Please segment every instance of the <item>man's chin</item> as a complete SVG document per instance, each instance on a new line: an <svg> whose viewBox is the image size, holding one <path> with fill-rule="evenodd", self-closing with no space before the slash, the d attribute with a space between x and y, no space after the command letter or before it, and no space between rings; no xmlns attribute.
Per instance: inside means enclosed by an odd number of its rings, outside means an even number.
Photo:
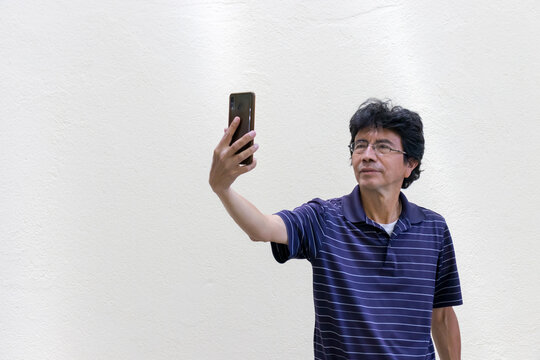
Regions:
<svg viewBox="0 0 540 360"><path fill-rule="evenodd" d="M374 182L370 181L360 180L358 183L360 190L366 190L368 191L373 190L377 190L380 186L380 185Z"/></svg>

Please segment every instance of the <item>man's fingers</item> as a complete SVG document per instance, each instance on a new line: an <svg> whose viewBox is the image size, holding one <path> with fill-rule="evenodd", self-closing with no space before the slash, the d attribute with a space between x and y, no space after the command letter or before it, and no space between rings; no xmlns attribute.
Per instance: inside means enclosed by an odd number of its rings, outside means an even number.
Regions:
<svg viewBox="0 0 540 360"><path fill-rule="evenodd" d="M248 172L252 170L256 167L257 163L257 161L254 157L253 160L251 164L239 167L239 174L243 174Z"/></svg>
<svg viewBox="0 0 540 360"><path fill-rule="evenodd" d="M239 163L251 156L258 150L259 146L258 144L254 144L247 149L243 151L236 155L235 155L234 159L236 163Z"/></svg>
<svg viewBox="0 0 540 360"><path fill-rule="evenodd" d="M240 119L239 117L235 117L229 127L226 129L223 137L218 145L218 147L230 146L229 145L231 140L234 133L238 127L240 123Z"/></svg>
<svg viewBox="0 0 540 360"><path fill-rule="evenodd" d="M255 130L254 129L243 136L234 143L231 145L230 150L233 154L237 152L243 147L255 138L256 134Z"/></svg>

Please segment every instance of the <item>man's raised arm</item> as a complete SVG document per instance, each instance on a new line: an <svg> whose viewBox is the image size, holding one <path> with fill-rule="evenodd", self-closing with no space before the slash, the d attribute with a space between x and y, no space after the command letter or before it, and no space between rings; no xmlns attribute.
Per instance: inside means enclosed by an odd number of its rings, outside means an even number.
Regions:
<svg viewBox="0 0 540 360"><path fill-rule="evenodd" d="M258 149L257 143L238 154L235 153L255 137L255 131L251 131L229 146L232 137L240 122L240 118L236 117L215 149L213 155L213 159L209 177L209 183L212 189L220 199L229 214L248 236L254 241L270 241L287 245L287 234L285 225L282 219L276 215L267 215L262 213L250 202L232 189L231 186L238 176L250 171L256 166L256 159L249 165L240 165L241 161L249 157Z"/></svg>

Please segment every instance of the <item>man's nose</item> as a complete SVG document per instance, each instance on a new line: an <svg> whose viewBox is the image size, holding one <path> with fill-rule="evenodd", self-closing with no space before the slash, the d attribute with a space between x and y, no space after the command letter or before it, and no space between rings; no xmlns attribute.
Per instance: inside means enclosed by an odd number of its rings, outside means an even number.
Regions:
<svg viewBox="0 0 540 360"><path fill-rule="evenodd" d="M377 156L373 147L371 144L369 144L362 154L362 161L376 161L377 157Z"/></svg>

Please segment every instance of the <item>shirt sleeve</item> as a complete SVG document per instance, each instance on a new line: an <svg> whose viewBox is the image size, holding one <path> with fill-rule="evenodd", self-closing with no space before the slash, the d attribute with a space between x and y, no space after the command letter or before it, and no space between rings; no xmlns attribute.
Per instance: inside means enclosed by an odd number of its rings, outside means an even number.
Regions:
<svg viewBox="0 0 540 360"><path fill-rule="evenodd" d="M318 250L325 235L325 219L326 215L324 201L319 199L315 199L291 211L285 210L275 213L282 218L286 226L288 239L288 245L273 243L271 244L274 257L279 263L283 263L290 259L306 259L310 261L316 258Z"/></svg>
<svg viewBox="0 0 540 360"><path fill-rule="evenodd" d="M445 224L443 245L439 255L437 270L433 308L436 308L461 305L463 303L458 272L453 244L450 232L447 226Z"/></svg>

